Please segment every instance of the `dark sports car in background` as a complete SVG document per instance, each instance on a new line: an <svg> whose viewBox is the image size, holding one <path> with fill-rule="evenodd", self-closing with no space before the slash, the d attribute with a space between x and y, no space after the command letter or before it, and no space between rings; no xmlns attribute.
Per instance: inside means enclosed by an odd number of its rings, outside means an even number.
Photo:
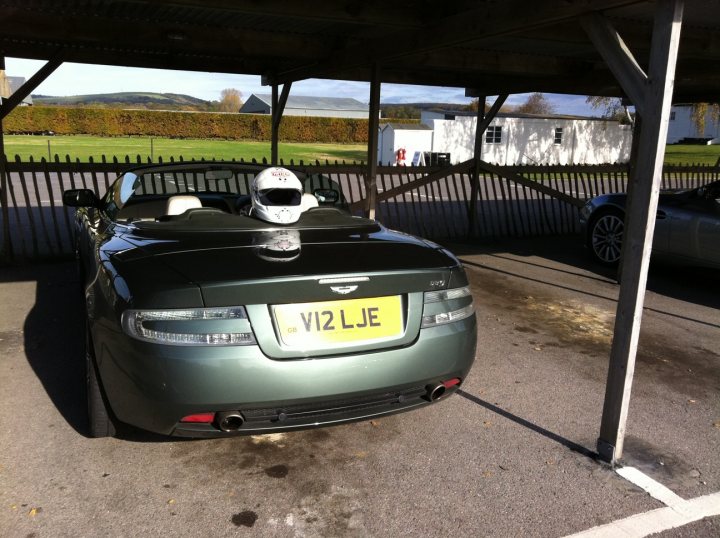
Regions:
<svg viewBox="0 0 720 538"><path fill-rule="evenodd" d="M305 193L314 193L317 207L309 207L293 225L273 225L244 214L248 203L248 183L261 167L214 163L147 166L122 174L101 199L83 188L64 192L65 205L76 207L75 232L87 313L87 392L90 433L95 437L114 435L117 422L168 435L203 437L282 431L365 419L424 406L455 391L467 376L476 354L476 321L472 299L463 267L450 252L428 241L389 230L373 220L351 216L339 191L320 176L302 177Z"/></svg>
<svg viewBox="0 0 720 538"><path fill-rule="evenodd" d="M659 257L678 263L716 268L720 268L720 180L695 189L669 190L660 192L652 249L653 257ZM601 263L611 265L619 262L625 226L626 194L607 194L592 199L580 210L580 218L587 244L594 258Z"/></svg>

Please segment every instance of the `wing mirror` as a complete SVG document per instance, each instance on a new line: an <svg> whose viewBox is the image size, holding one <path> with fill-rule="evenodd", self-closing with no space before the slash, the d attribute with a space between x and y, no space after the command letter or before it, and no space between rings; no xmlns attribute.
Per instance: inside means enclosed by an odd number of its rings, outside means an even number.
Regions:
<svg viewBox="0 0 720 538"><path fill-rule="evenodd" d="M89 189L71 189L63 192L63 205L70 207L99 207L100 201L93 191Z"/></svg>
<svg viewBox="0 0 720 538"><path fill-rule="evenodd" d="M339 201L340 197L339 192L333 189L317 189L313 191L313 194L317 199L320 205L334 205Z"/></svg>

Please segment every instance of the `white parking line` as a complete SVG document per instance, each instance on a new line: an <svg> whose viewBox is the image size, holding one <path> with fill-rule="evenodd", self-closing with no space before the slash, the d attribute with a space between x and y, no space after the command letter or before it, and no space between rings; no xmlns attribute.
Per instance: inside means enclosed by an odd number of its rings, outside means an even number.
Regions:
<svg viewBox="0 0 720 538"><path fill-rule="evenodd" d="M652 479L634 467L623 467L616 470L617 474L641 488L654 498L666 505L671 507L686 502L686 501L673 492L667 487Z"/></svg>
<svg viewBox="0 0 720 538"><path fill-rule="evenodd" d="M709 517L720 515L720 491L690 500L684 500L669 489L633 467L623 467L615 471L621 476L644 490L654 498L668 506L635 515L568 536L565 538L640 538L667 530L675 528Z"/></svg>

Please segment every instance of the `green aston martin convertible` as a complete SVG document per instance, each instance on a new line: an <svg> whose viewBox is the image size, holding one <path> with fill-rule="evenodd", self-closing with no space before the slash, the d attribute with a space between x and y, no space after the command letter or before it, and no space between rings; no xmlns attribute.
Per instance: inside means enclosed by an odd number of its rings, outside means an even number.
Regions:
<svg viewBox="0 0 720 538"><path fill-rule="evenodd" d="M451 253L432 242L386 229L376 221L351 215L339 187L320 175L307 176L281 168L221 163L145 166L122 174L101 199L85 188L65 191L64 204L77 208L74 227L87 316L87 394L90 434L96 437L114 435L120 422L169 436L204 437L283 431L362 420L421 407L452 394L465 381L476 354L476 316L464 269Z"/></svg>

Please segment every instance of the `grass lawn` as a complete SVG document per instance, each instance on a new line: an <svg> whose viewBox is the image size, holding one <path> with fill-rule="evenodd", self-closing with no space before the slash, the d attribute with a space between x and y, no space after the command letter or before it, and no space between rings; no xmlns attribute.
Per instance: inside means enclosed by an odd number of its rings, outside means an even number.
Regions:
<svg viewBox="0 0 720 538"><path fill-rule="evenodd" d="M139 154L144 162L151 156L156 161L160 156L165 162L172 158L231 160L270 159L270 142L237 141L202 139L179 139L136 137L50 136L7 135L5 139L5 153L11 161L18 155L25 162L31 157L35 160L53 158L57 153L63 161L66 155L86 161L91 157L98 162L104 154L109 161L115 156L122 161L128 154L133 162ZM279 147L279 155L287 164L290 160L310 162L328 160L341 162L365 161L367 153L365 145L281 143ZM720 145L667 145L665 164L715 164L720 157Z"/></svg>
<svg viewBox="0 0 720 538"><path fill-rule="evenodd" d="M720 145L667 145L665 155L665 164L709 164L713 165L717 163L720 158Z"/></svg>
<svg viewBox="0 0 720 538"><path fill-rule="evenodd" d="M231 160L270 159L270 142L262 142L195 139L179 139L136 137L51 136L7 135L5 139L5 152L9 160L13 160L17 154L25 162L31 157L36 160L54 158L57 153L63 161L68 154L74 159L100 161L104 154L109 161L115 156L120 160L124 160L127 154L134 162L139 154L144 162L149 156L156 160L161 156L164 162L171 158ZM321 144L279 143L279 157L286 162L293 160L297 163L301 160L306 162L318 160L358 162L366 159L367 151L365 145Z"/></svg>

